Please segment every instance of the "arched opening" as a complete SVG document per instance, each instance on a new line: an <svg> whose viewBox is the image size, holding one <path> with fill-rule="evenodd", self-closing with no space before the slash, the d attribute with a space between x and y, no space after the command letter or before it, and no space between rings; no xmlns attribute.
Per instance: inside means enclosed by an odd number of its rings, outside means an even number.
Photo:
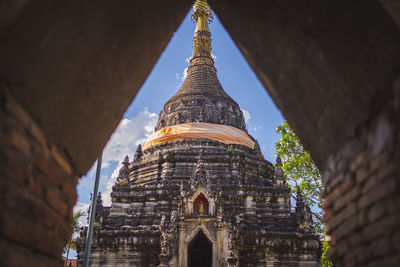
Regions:
<svg viewBox="0 0 400 267"><path fill-rule="evenodd" d="M209 212L209 203L207 199L202 192L196 198L193 204L193 208L194 214L203 215L207 215Z"/></svg>
<svg viewBox="0 0 400 267"><path fill-rule="evenodd" d="M200 230L197 234L188 245L188 266L191 267L211 267L212 265L212 244L211 242L204 233Z"/></svg>

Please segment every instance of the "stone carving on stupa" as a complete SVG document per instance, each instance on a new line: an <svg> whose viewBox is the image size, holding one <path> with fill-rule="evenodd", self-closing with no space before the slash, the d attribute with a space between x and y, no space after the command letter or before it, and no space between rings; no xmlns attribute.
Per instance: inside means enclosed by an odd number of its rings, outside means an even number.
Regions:
<svg viewBox="0 0 400 267"><path fill-rule="evenodd" d="M117 182L120 183L128 183L129 179L129 158L130 157L126 156L122 164L123 165L119 171L119 174L117 178Z"/></svg>
<svg viewBox="0 0 400 267"><path fill-rule="evenodd" d="M277 185L285 185L286 183L285 176L284 178L284 173L282 169L282 165L281 158L279 157L277 157L275 167L275 181Z"/></svg>
<svg viewBox="0 0 400 267"><path fill-rule="evenodd" d="M170 223L167 223L165 214L163 215L160 222L159 227L158 226L160 233L160 240L161 252L159 256L160 263L157 267L168 267L169 265L169 260L171 256L171 244L173 237L174 228L176 223L176 218L171 215L171 219Z"/></svg>
<svg viewBox="0 0 400 267"><path fill-rule="evenodd" d="M299 228L305 231L313 231L312 226L312 214L310 209L306 202L300 189L298 187L296 195L296 217Z"/></svg>

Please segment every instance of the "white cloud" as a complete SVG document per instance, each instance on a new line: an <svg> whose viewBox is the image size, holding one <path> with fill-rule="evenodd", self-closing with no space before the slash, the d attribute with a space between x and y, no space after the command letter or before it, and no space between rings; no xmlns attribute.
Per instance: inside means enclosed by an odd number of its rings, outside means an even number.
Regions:
<svg viewBox="0 0 400 267"><path fill-rule="evenodd" d="M176 75L176 79L181 82L184 82L186 78L187 74L188 67L186 67L183 71L182 73L177 73Z"/></svg>
<svg viewBox="0 0 400 267"><path fill-rule="evenodd" d="M143 111L139 112L136 116L122 119L120 123L108 142L103 151L102 164L102 170L99 188L101 192L104 206L111 206L111 199L110 194L114 185L123 161L126 155L128 155L130 160L131 161L138 145L140 144L144 144L149 135L153 133L155 124L157 121L157 114L149 112L146 107ZM92 190L93 190L94 178L96 166L96 162L89 171L87 175L88 179L85 178L78 186L85 186ZM115 165L115 163L118 163L115 169L110 169L110 167Z"/></svg>
<svg viewBox="0 0 400 267"><path fill-rule="evenodd" d="M87 225L87 211L89 207L89 204L87 203L77 202L74 207L73 210L73 214L78 213L76 212L83 211L85 214L83 216L78 219L78 224L82 226Z"/></svg>
<svg viewBox="0 0 400 267"><path fill-rule="evenodd" d="M211 56L215 62L217 60L217 56L215 54L211 53Z"/></svg>
<svg viewBox="0 0 400 267"><path fill-rule="evenodd" d="M247 129L248 129L254 132L261 130L263 128L260 126L254 126L250 121L252 117L251 116L250 112L247 110L242 108L241 110L243 114L244 119L246 124Z"/></svg>
<svg viewBox="0 0 400 267"><path fill-rule="evenodd" d="M248 110L241 108L241 110L243 114L245 121L246 125L248 123L251 118L251 116Z"/></svg>
<svg viewBox="0 0 400 267"><path fill-rule="evenodd" d="M113 161L121 161L127 155L132 156L132 153L134 153L138 144L143 144L149 135L153 132L155 124L157 120L157 115L154 113L150 113L146 107L144 110L134 117L122 119L120 123L115 131L112 135L104 149L103 154L102 167L107 167Z"/></svg>
<svg viewBox="0 0 400 267"><path fill-rule="evenodd" d="M111 205L111 200L110 195L111 191L119 172L119 170L122 166L122 162L125 156L129 155L131 160L139 144L143 144L151 133L153 133L155 124L157 121L157 114L149 112L146 107L144 111L140 112L137 116L123 119L109 140L104 150L103 155L104 167L106 167L112 162L119 162L118 165L114 170L108 180L103 179L102 184L103 189L105 184L105 190L102 194L103 202L105 206Z"/></svg>
<svg viewBox="0 0 400 267"><path fill-rule="evenodd" d="M188 67L187 67L181 72L183 73L176 73L176 78L178 82L184 82L186 78L187 74ZM189 65L190 63L190 59L191 61L192 56L185 58L185 60Z"/></svg>
<svg viewBox="0 0 400 267"><path fill-rule="evenodd" d="M111 197L110 195L112 191L112 188L115 183L117 176L118 178L119 171L122 166L122 161L120 161L117 167L116 167L107 181L105 185L105 190L103 194L102 195L103 201L103 205L106 206L110 206L111 204Z"/></svg>
<svg viewBox="0 0 400 267"><path fill-rule="evenodd" d="M73 212L74 214L80 211L82 211L86 213L89 206L89 204L87 203L77 202L74 207L73 210Z"/></svg>
<svg viewBox="0 0 400 267"><path fill-rule="evenodd" d="M187 76L188 67L186 67L183 72L182 75L181 81L183 82L183 80L184 82Z"/></svg>

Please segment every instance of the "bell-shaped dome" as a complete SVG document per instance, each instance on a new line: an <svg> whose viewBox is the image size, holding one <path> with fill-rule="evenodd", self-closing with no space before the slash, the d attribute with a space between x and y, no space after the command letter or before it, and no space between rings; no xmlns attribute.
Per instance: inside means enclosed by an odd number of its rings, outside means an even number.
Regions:
<svg viewBox="0 0 400 267"><path fill-rule="evenodd" d="M188 68L186 78L182 86L175 95L166 102L162 111L160 112L158 121L155 130L159 130L165 127L186 123L198 122L228 125L246 131L244 118L239 106L223 89L217 77L214 65L214 61L211 56L211 35L208 26L207 16L202 14L197 17L197 24L193 41L193 55L190 61L190 65Z"/></svg>

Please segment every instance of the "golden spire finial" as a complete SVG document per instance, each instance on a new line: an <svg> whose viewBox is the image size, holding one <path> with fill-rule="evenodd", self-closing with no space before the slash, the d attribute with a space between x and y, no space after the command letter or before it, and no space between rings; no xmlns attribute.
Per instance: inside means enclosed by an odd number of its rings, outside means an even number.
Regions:
<svg viewBox="0 0 400 267"><path fill-rule="evenodd" d="M214 17L213 16L212 11L206 0L196 0L193 7L193 11L191 17L192 21L197 22L193 42L193 55L189 69L195 66L201 66L210 68L215 71L214 62L211 56L211 34L208 25L208 23L212 21Z"/></svg>
<svg viewBox="0 0 400 267"><path fill-rule="evenodd" d="M193 22L197 22L199 17L202 15L204 15L207 19L208 22L212 22L213 18L214 19L212 11L206 0L196 0L193 6L193 11L191 15L191 18Z"/></svg>
<svg viewBox="0 0 400 267"><path fill-rule="evenodd" d="M205 31L210 32L209 30L208 23L207 15L203 14L200 14L198 17L195 32L201 31Z"/></svg>

